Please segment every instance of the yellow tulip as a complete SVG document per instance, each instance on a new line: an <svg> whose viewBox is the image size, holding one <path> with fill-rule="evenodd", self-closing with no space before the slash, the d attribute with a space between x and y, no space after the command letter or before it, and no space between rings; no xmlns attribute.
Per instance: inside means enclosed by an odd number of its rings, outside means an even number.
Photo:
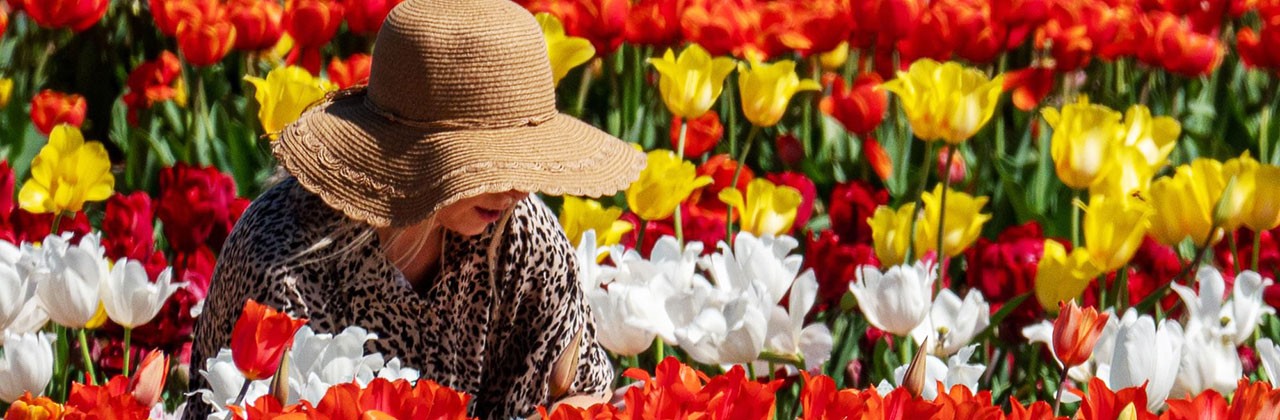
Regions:
<svg viewBox="0 0 1280 420"><path fill-rule="evenodd" d="M105 305L100 301L97 310L92 318L87 323L83 328L91 330L102 327L109 318L108 314L105 309Z"/></svg>
<svg viewBox="0 0 1280 420"><path fill-rule="evenodd" d="M745 201L741 192L734 188L726 188L719 193L719 199L739 212L742 231L750 232L757 236L770 235L776 236L790 232L802 199L800 192L793 187L777 185L762 177L753 179L747 186Z"/></svg>
<svg viewBox="0 0 1280 420"><path fill-rule="evenodd" d="M103 145L96 141L85 141L79 128L64 124L53 128L48 142L34 159L31 168L31 178L23 184L18 197L21 208L33 213L59 213L80 211L86 202L106 200L114 190L114 178L110 171L111 163Z"/></svg>
<svg viewBox="0 0 1280 420"><path fill-rule="evenodd" d="M560 221L568 238L574 247L578 247L583 233L587 230L594 230L596 234L596 246L600 248L606 248L620 242L621 236L631 231L633 227L631 223L619 219L623 209L615 207L606 208L598 201L571 196L564 196L560 217Z"/></svg>
<svg viewBox="0 0 1280 420"><path fill-rule="evenodd" d="M694 164L679 158L671 150L655 150L648 153L646 166L641 172L639 178L628 187L625 193L629 208L642 219L649 221L661 220L671 216L679 205L696 189L711 183L712 179L706 176L698 176Z"/></svg>
<svg viewBox="0 0 1280 420"><path fill-rule="evenodd" d="M554 83L556 84L572 69L588 61L595 55L595 50L590 41L584 38L567 36L561 23L556 17L548 13L538 13L535 17L540 25L547 43L548 52L553 72Z"/></svg>
<svg viewBox="0 0 1280 420"><path fill-rule="evenodd" d="M1083 232L1086 245L1093 263L1104 272L1110 272L1118 269L1130 260L1140 245L1150 225L1151 206L1141 200L1128 196L1102 196L1096 195L1091 197L1083 222Z"/></svg>
<svg viewBox="0 0 1280 420"><path fill-rule="evenodd" d="M1273 229L1280 225L1280 167L1272 165L1261 165L1249 174L1241 178L1241 184L1248 183L1253 192L1242 214L1243 223L1256 232Z"/></svg>
<svg viewBox="0 0 1280 420"><path fill-rule="evenodd" d="M1149 164L1142 152L1137 147L1113 147L1111 155L1113 160L1100 179L1095 182L1089 189L1091 195L1117 196L1138 194L1144 196L1150 187L1151 179L1155 174L1157 168Z"/></svg>
<svg viewBox="0 0 1280 420"><path fill-rule="evenodd" d="M974 197L966 193L950 189L947 194L942 254L949 258L958 255L975 242L981 233L982 227L993 216L979 212L988 201L987 197ZM921 253L936 249L938 240L938 223L941 216L941 200L942 186L938 184L932 192L925 193L922 198L924 206L923 218L916 224L916 249Z"/></svg>
<svg viewBox="0 0 1280 420"><path fill-rule="evenodd" d="M249 76L243 78L255 86L255 98L259 105L258 116L264 130L272 140L276 139L279 133L289 124L295 121L307 107L323 99L327 92L338 89L333 83L314 77L304 69L294 66L272 69L265 79Z"/></svg>
<svg viewBox="0 0 1280 420"><path fill-rule="evenodd" d="M847 41L843 41L833 49L819 54L819 61L824 71L831 72L838 72L845 64L849 56L849 45Z"/></svg>
<svg viewBox="0 0 1280 420"><path fill-rule="evenodd" d="M0 107L7 106L11 98L14 83L12 79L0 78Z"/></svg>
<svg viewBox="0 0 1280 420"><path fill-rule="evenodd" d="M1067 301L1079 297L1094 277L1101 273L1100 269L1094 265L1087 250L1083 247L1073 249L1071 253L1067 253L1063 244L1051 239L1045 239L1044 252L1039 264L1035 280L1035 294L1038 302L1049 312L1057 312L1059 301Z"/></svg>
<svg viewBox="0 0 1280 420"><path fill-rule="evenodd" d="M1114 162L1112 154L1113 146L1119 143L1124 129L1121 123L1122 114L1105 106L1089 103L1087 97L1081 97L1077 103L1063 106L1061 110L1046 107L1042 111L1045 120L1054 130L1051 140L1051 153L1057 174L1064 184L1074 189L1081 190L1087 189L1095 184Z"/></svg>
<svg viewBox="0 0 1280 420"><path fill-rule="evenodd" d="M680 53L678 59L669 48L662 58L651 58L647 61L652 64L660 75L659 86L662 99L671 113L686 119L696 118L704 114L714 103L722 91L725 79L733 70L735 66L733 59L725 57L712 58L706 50L696 44L691 44Z"/></svg>
<svg viewBox="0 0 1280 420"><path fill-rule="evenodd" d="M1227 183L1223 180L1221 163L1210 159L1197 159L1190 164L1179 166L1173 176L1160 178L1152 184L1150 195L1155 212L1152 217L1150 232L1155 239L1165 245L1174 246L1189 236L1197 247L1209 243L1211 233L1215 243L1221 236L1221 229L1215 229L1215 210Z"/></svg>
<svg viewBox="0 0 1280 420"><path fill-rule="evenodd" d="M915 136L926 141L943 140L951 144L958 144L973 136L992 116L1002 91L1003 75L990 78L977 69L965 67L955 62L940 63L930 59L921 59L913 62L907 72L899 72L897 78L883 84L883 88L899 96Z"/></svg>
<svg viewBox="0 0 1280 420"><path fill-rule="evenodd" d="M872 216L868 221L872 231L873 247L878 259L884 267L896 266L904 263L911 236L911 223L915 215L915 203L908 203L896 210L884 205L878 206Z"/></svg>
<svg viewBox="0 0 1280 420"><path fill-rule="evenodd" d="M1118 415L1116 420L1137 420L1138 418L1137 414L1136 407L1133 402L1130 402L1122 409Z"/></svg>
<svg viewBox="0 0 1280 420"><path fill-rule="evenodd" d="M755 63L750 65L738 64L739 82L742 106L746 118L754 125L760 127L770 127L776 125L782 117L792 96L799 91L816 91L822 89L818 83L809 79L800 80L795 72L795 63L791 60L781 60L773 64Z"/></svg>
<svg viewBox="0 0 1280 420"><path fill-rule="evenodd" d="M1243 224L1248 205L1255 197L1256 181L1254 174L1260 164L1247 153L1223 163L1221 180L1229 185L1223 191L1222 204L1214 209L1222 214L1215 214L1225 231L1230 232L1236 230Z"/></svg>
<svg viewBox="0 0 1280 420"><path fill-rule="evenodd" d="M1167 116L1153 117L1147 107L1142 105L1133 105L1125 112L1123 126L1123 143L1126 147L1133 148L1140 152L1150 167L1158 169L1164 166L1167 162L1167 158L1173 149L1181 129L1179 122L1175 119Z"/></svg>

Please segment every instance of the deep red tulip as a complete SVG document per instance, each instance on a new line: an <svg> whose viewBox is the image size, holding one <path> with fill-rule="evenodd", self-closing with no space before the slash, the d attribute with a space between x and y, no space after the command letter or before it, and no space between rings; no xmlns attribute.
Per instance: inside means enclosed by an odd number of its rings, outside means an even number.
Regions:
<svg viewBox="0 0 1280 420"><path fill-rule="evenodd" d="M711 110L698 117L687 122L684 156L688 158L695 158L713 150L721 139L724 131L719 114L715 111ZM681 123L680 117L673 115L670 132L671 146L672 150L676 150L678 146Z"/></svg>
<svg viewBox="0 0 1280 420"><path fill-rule="evenodd" d="M1273 47L1280 44L1280 25L1264 25L1257 33L1250 27L1241 28L1237 33L1237 49L1242 60L1247 66L1257 69L1266 69L1272 71L1280 71L1280 50Z"/></svg>
<svg viewBox="0 0 1280 420"><path fill-rule="evenodd" d="M1025 224L1008 228L993 241L980 237L975 245L966 250L966 258L969 262L967 274L968 284L981 291L991 305L992 312L1000 310L1006 302L1021 294L1032 292L1039 262L1043 254L1044 237L1040 225L1033 221ZM1004 338L1019 338L1022 327L1039 320L1043 310L1034 298L1028 298L1010 313L999 328Z"/></svg>
<svg viewBox="0 0 1280 420"><path fill-rule="evenodd" d="M671 47L679 44L682 38L680 19L682 12L683 1L677 0L639 0L632 5L624 33L625 41L632 44L651 46L662 48Z"/></svg>
<svg viewBox="0 0 1280 420"><path fill-rule="evenodd" d="M163 222L165 235L172 249L179 253L192 253L204 244L218 249L236 220L237 210L243 211L243 200L236 198L235 182L227 175L212 167L198 168L179 163L176 167L161 169L159 179L160 194L157 200L157 217Z"/></svg>
<svg viewBox="0 0 1280 420"><path fill-rule="evenodd" d="M877 206L888 204L888 192L882 189L878 189L863 181L853 180L835 186L827 203L832 230L838 235L843 242L853 244L871 244L871 228L867 221L873 214Z"/></svg>
<svg viewBox="0 0 1280 420"><path fill-rule="evenodd" d="M87 102L83 96L76 94L70 94L46 89L36 94L31 100L31 119L37 130L44 135L48 135L54 127L60 124L69 124L79 128L83 123L87 109Z"/></svg>
<svg viewBox="0 0 1280 420"><path fill-rule="evenodd" d="M851 33L853 22L851 4L843 1L823 1L789 0L778 3L787 7L787 15L791 16L780 37L780 42L790 49L794 50L804 57L833 50L842 42L846 41Z"/></svg>
<svg viewBox="0 0 1280 420"><path fill-rule="evenodd" d="M229 19L235 28L236 36L234 48L243 51L258 51L271 48L278 43L284 32L282 19L283 15L283 7L274 0L233 0L229 5Z"/></svg>
<svg viewBox="0 0 1280 420"><path fill-rule="evenodd" d="M686 241L697 241L704 244L703 255L709 254L715 250L715 244L721 241L725 241L726 227L726 219L723 211L716 212L707 210L703 207L689 203L681 205L682 212L683 230ZM669 222L674 229L674 221L669 219L663 222ZM650 241L646 237L646 242Z"/></svg>
<svg viewBox="0 0 1280 420"><path fill-rule="evenodd" d="M113 261L123 258L144 261L149 258L153 250L153 215L151 199L144 191L138 191L127 195L116 193L108 199L102 224L102 244L106 251L106 256Z"/></svg>
<svg viewBox="0 0 1280 420"><path fill-rule="evenodd" d="M805 157L805 153L804 148L797 137L790 133L781 133L774 138L774 143L776 152L780 160L788 167L794 167L802 163Z"/></svg>
<svg viewBox="0 0 1280 420"><path fill-rule="evenodd" d="M285 30L294 39L295 47L287 58L288 64L301 66L317 76L321 68L320 48L329 43L335 35L342 22L344 10L341 4L333 0L296 0L287 4L283 19Z"/></svg>
<svg viewBox="0 0 1280 420"><path fill-rule="evenodd" d="M836 119L849 131L860 136L866 136L878 127L885 117L887 105L887 93L879 88L882 81L879 75L872 73L859 75L847 89L844 80L840 78L835 79L830 95L822 99L819 106L822 111Z"/></svg>
<svg viewBox="0 0 1280 420"><path fill-rule="evenodd" d="M24 0L23 9L34 22L43 27L54 29L70 28L75 32L81 32L96 24L106 13L109 2L108 0Z"/></svg>
<svg viewBox="0 0 1280 420"><path fill-rule="evenodd" d="M1003 89L1013 91L1012 98L1013 104L1022 111L1030 111L1036 108L1039 104L1052 90L1054 86L1056 73L1053 68L1041 67L1031 67L1007 72L1004 81Z"/></svg>
<svg viewBox="0 0 1280 420"><path fill-rule="evenodd" d="M894 45L899 41L915 31L926 4L924 0L878 0L874 1L852 1L853 29L850 38L852 47L867 50L874 48L878 51L891 53Z"/></svg>
<svg viewBox="0 0 1280 420"><path fill-rule="evenodd" d="M340 60L335 57L330 62L328 69L329 79L343 89L353 86L367 83L371 67L371 56L367 54L359 53L350 56L345 60Z"/></svg>
<svg viewBox="0 0 1280 420"><path fill-rule="evenodd" d="M804 267L812 268L819 285L819 295L815 305L815 311L821 311L828 307L837 306L843 296L849 289L849 283L855 280L857 266L870 265L879 268L880 264L874 253L874 249L868 244L853 244L843 243L840 237L830 230L823 230L816 239L808 239L805 248Z"/></svg>
<svg viewBox="0 0 1280 420"><path fill-rule="evenodd" d="M231 348L233 360L236 366L247 379L253 380L264 379L273 376L278 368L284 353L292 343L294 334L306 323L306 319L295 319L286 314L258 303L251 299L246 302L239 318L233 328L231 336Z"/></svg>
<svg viewBox="0 0 1280 420"><path fill-rule="evenodd" d="M220 62L230 51L236 39L236 33L234 25L226 17L224 12L220 9L212 14L179 22L177 32L177 39L179 49L187 61L191 64L198 67L211 66Z"/></svg>
<svg viewBox="0 0 1280 420"><path fill-rule="evenodd" d="M375 35L391 10L404 0L343 0L346 21L349 29L352 33L359 35Z"/></svg>
<svg viewBox="0 0 1280 420"><path fill-rule="evenodd" d="M15 230L14 234L16 241L27 242L36 242L43 241L51 232L54 213L33 214L17 207L13 212L10 219ZM75 242L91 231L91 226L84 212L76 212L72 217L65 216L60 219L58 229L59 233L71 232Z"/></svg>

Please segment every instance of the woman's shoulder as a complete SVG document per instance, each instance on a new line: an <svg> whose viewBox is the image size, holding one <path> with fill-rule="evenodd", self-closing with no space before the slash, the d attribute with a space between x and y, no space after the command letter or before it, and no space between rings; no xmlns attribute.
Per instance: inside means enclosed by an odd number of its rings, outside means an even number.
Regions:
<svg viewBox="0 0 1280 420"><path fill-rule="evenodd" d="M513 237L544 247L560 248L569 246L560 223L558 217L542 199L532 194L514 206L507 228Z"/></svg>
<svg viewBox="0 0 1280 420"><path fill-rule="evenodd" d="M319 197L303 188L294 177L287 177L265 191L251 203L235 226L227 241L227 246L252 247L268 246L273 248L296 249L312 245L320 238L331 235L355 224L325 204Z"/></svg>

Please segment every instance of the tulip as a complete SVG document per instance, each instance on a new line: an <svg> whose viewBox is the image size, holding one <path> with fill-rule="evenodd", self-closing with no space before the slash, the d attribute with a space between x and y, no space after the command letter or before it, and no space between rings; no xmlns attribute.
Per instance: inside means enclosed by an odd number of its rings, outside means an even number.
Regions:
<svg viewBox="0 0 1280 420"><path fill-rule="evenodd" d="M861 266L857 271L857 281L850 283L850 290L858 302L858 306L871 325L898 336L906 336L926 319L930 310L935 271L929 264L919 261L912 266L904 265L894 266L884 273L870 266Z"/></svg>
<svg viewBox="0 0 1280 420"><path fill-rule="evenodd" d="M180 163L173 167L160 169L158 181L160 192L157 202L156 216L164 226L163 233L171 248L179 254L187 255L197 253L204 244L214 249L220 249L222 242L248 203L246 199L237 198L235 184L230 175L222 173L213 167L199 168Z"/></svg>
<svg viewBox="0 0 1280 420"><path fill-rule="evenodd" d="M1164 245L1175 246L1189 236L1196 246L1208 246L1220 239L1222 234L1221 224L1215 222L1215 210L1225 188L1226 183L1222 176L1223 170L1221 163L1208 159L1197 159L1190 164L1179 166L1173 176L1160 178L1152 184L1150 197L1155 211L1152 217L1151 235Z"/></svg>
<svg viewBox="0 0 1280 420"><path fill-rule="evenodd" d="M757 178L747 186L745 200L741 191L735 188L722 190L719 195L721 201L738 210L741 217L741 229L759 236L768 235L779 235L789 233L796 218L796 214L802 198L798 190L788 186L778 186L767 179Z"/></svg>
<svg viewBox="0 0 1280 420"><path fill-rule="evenodd" d="M151 197L144 191L137 191L128 195L117 193L108 199L102 224L103 244L106 250L106 256L110 259L129 258L137 260L146 260L152 255L154 230L153 222L154 218Z"/></svg>
<svg viewBox="0 0 1280 420"><path fill-rule="evenodd" d="M614 206L606 208L598 201L565 195L560 216L560 222L571 244L578 248L585 232L594 231L595 242L596 246L605 248L618 244L621 240L621 236L631 231L635 227L630 223L619 218L623 210Z"/></svg>
<svg viewBox="0 0 1280 420"><path fill-rule="evenodd" d="M871 230L871 236L877 258L881 261L883 266L895 266L905 261L911 236L911 222L915 215L915 203L907 203L896 211L884 205L878 206L873 214L868 220ZM917 247L922 245L917 243Z"/></svg>
<svg viewBox="0 0 1280 420"><path fill-rule="evenodd" d="M1133 105L1125 112L1123 124L1124 128L1123 143L1126 147L1134 148L1141 152L1149 166L1156 168L1161 168L1166 164L1167 158L1172 151L1181 131L1181 126L1176 119L1166 116L1152 117L1149 109L1143 105Z"/></svg>
<svg viewBox="0 0 1280 420"><path fill-rule="evenodd" d="M875 138L869 136L864 139L863 147L864 151L864 155L872 169L883 182L887 182L892 175L893 171L893 162L890 158L885 150Z"/></svg>
<svg viewBox="0 0 1280 420"><path fill-rule="evenodd" d="M5 415L6 420L34 420L61 419L65 408L47 397L34 397L28 392L12 403Z"/></svg>
<svg viewBox="0 0 1280 420"><path fill-rule="evenodd" d="M1059 303L1059 314L1053 325L1053 352L1066 369L1083 363L1088 360L1101 333L1107 322L1108 314L1098 314L1095 308L1089 307L1082 310L1074 300Z"/></svg>
<svg viewBox="0 0 1280 420"><path fill-rule="evenodd" d="M810 219L813 213L814 205L817 193L817 188L813 180L801 173L790 171L785 171L767 174L765 178L779 186L785 186L793 188L800 193L801 199L797 208L792 229L784 233L789 234L796 230L802 230Z"/></svg>
<svg viewBox="0 0 1280 420"><path fill-rule="evenodd" d="M1153 412L1161 409L1173 386L1180 362L1183 345L1183 330L1176 321L1170 319L1162 320L1158 332L1153 319L1150 315L1141 315L1134 323L1122 325L1117 333L1113 355L1111 362L1109 384L1115 388L1126 388L1146 385L1146 391L1149 399L1147 408ZM1152 351L1153 347L1160 351Z"/></svg>
<svg viewBox="0 0 1280 420"><path fill-rule="evenodd" d="M1136 195L1145 197L1150 189L1151 180L1157 171L1158 167L1150 165L1142 151L1136 147L1127 147L1121 146L1112 148L1111 161L1100 178L1089 189L1090 195L1097 196L1129 196Z"/></svg>
<svg viewBox="0 0 1280 420"><path fill-rule="evenodd" d="M979 70L962 66L956 62L939 63L930 59L921 59L912 63L907 72L899 72L897 78L883 84L883 88L899 96L915 136L926 141L943 140L953 145L961 143L974 135L992 117L1002 90L1002 75L990 79Z"/></svg>
<svg viewBox="0 0 1280 420"><path fill-rule="evenodd" d="M250 380L264 379L276 374L283 355L293 341L294 335L307 321L303 319L295 319L286 314L260 304L250 298L246 303L232 331L231 347L234 363L244 377Z"/></svg>
<svg viewBox="0 0 1280 420"><path fill-rule="evenodd" d="M831 95L822 99L819 105L822 112L836 119L849 131L860 136L866 137L884 120L887 103L887 95L880 87L882 81L878 75L873 73L859 75L847 89L843 78L837 78L832 88Z"/></svg>
<svg viewBox="0 0 1280 420"><path fill-rule="evenodd" d="M710 177L712 182L706 186L696 189L688 199L687 204L694 207L701 213L726 220L727 206L717 198L721 192L727 189L735 188L744 190L756 176L750 167L741 166L726 154L719 154L710 157L697 168L698 175ZM736 214L730 216L729 220L736 220ZM736 172L737 178L736 183L732 182Z"/></svg>
<svg viewBox="0 0 1280 420"><path fill-rule="evenodd" d="M548 53L553 73L553 80L556 85L572 69L590 60L595 54L595 50L588 39L567 36L561 23L556 17L548 13L540 13L535 16L542 29L547 45Z"/></svg>
<svg viewBox="0 0 1280 420"><path fill-rule="evenodd" d="M671 113L687 120L696 118L708 111L723 89L724 80L735 67L733 59L725 57L711 58L710 54L697 44L691 44L682 51L677 59L669 48L661 59L651 58L647 61L653 65L660 75L659 86L662 99Z"/></svg>
<svg viewBox="0 0 1280 420"><path fill-rule="evenodd" d="M13 86L14 83L12 79L4 78L0 78L0 107L4 107L8 105L12 96Z"/></svg>
<svg viewBox="0 0 1280 420"><path fill-rule="evenodd" d="M206 67L219 63L230 51L235 44L236 30L231 21L225 17L225 13L219 12L196 19L191 19L179 22L176 33L179 49L188 63L198 67Z"/></svg>
<svg viewBox="0 0 1280 420"><path fill-rule="evenodd" d="M108 263L103 257L103 251L95 234L88 234L75 246L70 246L63 237L50 235L42 242L42 250L36 260L37 267L31 276L40 279L36 288L36 292L51 320L69 328L85 328L93 319L100 308L99 293L100 282L106 281L109 272Z"/></svg>
<svg viewBox="0 0 1280 420"><path fill-rule="evenodd" d="M234 48L241 51L260 51L276 46L284 32L282 19L283 7L274 0L233 0L229 5L229 19L234 27L236 32Z"/></svg>
<svg viewBox="0 0 1280 420"><path fill-rule="evenodd" d="M682 3L666 0L640 0L632 4L625 26L624 33L625 41L632 44L650 46L665 47L677 44L681 41L681 29L680 18L682 14Z"/></svg>
<svg viewBox="0 0 1280 420"><path fill-rule="evenodd" d="M109 0L24 0L22 8L32 20L42 27L53 29L69 28L76 32L81 32L96 24L105 14L109 4Z"/></svg>
<svg viewBox="0 0 1280 420"><path fill-rule="evenodd" d="M1280 345L1276 345L1270 338L1262 338L1255 343L1259 356L1262 365L1267 374L1269 381L1273 387L1280 386Z"/></svg>
<svg viewBox="0 0 1280 420"><path fill-rule="evenodd" d="M68 124L77 128L81 126L85 118L87 103L84 97L77 94L67 94L47 89L40 92L33 97L31 103L31 115L32 121L38 131L48 136L57 125Z"/></svg>
<svg viewBox="0 0 1280 420"><path fill-rule="evenodd" d="M130 382L131 393L143 406L150 407L155 405L162 400L162 396L169 370L169 358L158 350L151 350L140 363Z"/></svg>
<svg viewBox="0 0 1280 420"><path fill-rule="evenodd" d="M1042 110L1045 121L1055 130L1051 139L1051 153L1058 176L1068 187L1080 190L1087 189L1094 185L1113 162L1112 155L1113 146L1118 144L1125 130L1121 122L1122 114L1101 105L1089 104L1087 97L1081 97L1077 103L1063 106L1061 110L1046 108Z"/></svg>
<svg viewBox="0 0 1280 420"><path fill-rule="evenodd" d="M265 79L249 76L243 78L255 86L255 99L259 105L259 120L270 139L275 140L287 125L298 119L307 107L323 99L327 92L337 89L334 84L315 77L300 67L289 66L273 69Z"/></svg>
<svg viewBox="0 0 1280 420"><path fill-rule="evenodd" d="M1280 40L1280 25L1271 24L1262 26L1256 33L1253 28L1246 27L1240 28L1237 34L1237 50L1243 63L1249 68L1279 70L1280 66L1280 53L1273 48L1266 47L1266 45L1276 45Z"/></svg>
<svg viewBox="0 0 1280 420"><path fill-rule="evenodd" d="M338 89L344 89L358 85L367 84L371 68L371 56L367 54L359 53L350 56L345 60L340 60L335 57L330 62L328 69L328 75L330 80L335 84Z"/></svg>
<svg viewBox="0 0 1280 420"><path fill-rule="evenodd" d="M307 70L313 75L318 75L321 67L320 48L329 43L335 35L341 24L344 12L342 5L334 0L296 0L287 2L283 19L285 30L297 47L290 52L286 62L290 65L297 65Z"/></svg>
<svg viewBox="0 0 1280 420"><path fill-rule="evenodd" d="M818 296L819 284L811 271L806 271L793 281L790 290L788 308L784 310L781 306L774 306L770 314L768 338L766 342L766 349L782 354L791 354L800 355L805 363L804 369L814 369L822 365L831 357L833 344L832 334L824 323L816 322L805 325L806 316L812 308Z"/></svg>
<svg viewBox="0 0 1280 420"><path fill-rule="evenodd" d="M962 301L952 290L944 288L935 297L929 316L921 324L911 331L911 336L919 343L929 342L932 348L924 349L935 355L942 356L954 354L969 343L975 336L989 325L990 307L979 290L970 290Z"/></svg>
<svg viewBox="0 0 1280 420"><path fill-rule="evenodd" d="M1237 348L1229 339L1225 340L1211 335L1193 332L1189 326L1184 337L1181 360L1173 388L1170 395L1194 395L1208 389L1216 390L1221 393L1230 393L1236 389L1237 381L1243 374L1243 368Z"/></svg>
<svg viewBox="0 0 1280 420"><path fill-rule="evenodd" d="M694 157L700 156L714 149L722 137L724 129L717 111L708 111L701 116L687 121L686 135L683 156ZM671 149L678 151L681 126L681 120L679 116L673 115L670 133Z"/></svg>
<svg viewBox="0 0 1280 420"><path fill-rule="evenodd" d="M1044 252L1035 276L1035 295L1041 306L1047 310L1051 310L1056 307L1058 302L1072 300L1078 297L1086 289L1088 285L1101 271L1091 260L1089 252L1084 248L1075 248L1068 254L1062 244L1052 239L1045 239L1044 244Z"/></svg>
<svg viewBox="0 0 1280 420"><path fill-rule="evenodd" d="M156 103L168 100L172 100L180 106L184 106L186 102L187 91L181 77L181 67L178 57L169 51L164 51L156 59L145 62L131 71L126 82L129 91L123 96L123 100L128 108L127 118L129 123L136 126L138 122L138 112L152 106Z"/></svg>
<svg viewBox="0 0 1280 420"><path fill-rule="evenodd" d="M966 193L952 190L948 193L946 208L942 210L940 200L943 186L939 185L930 193L925 193L922 199L924 206L923 218L916 225L916 246L921 253L932 250L937 251L939 218L945 217L942 249L941 254L948 258L958 255L971 245L980 236L983 224L992 218L991 214L979 213L987 201L987 197L974 197Z"/></svg>
<svg viewBox="0 0 1280 420"><path fill-rule="evenodd" d="M106 200L113 193L114 179L110 171L111 164L104 146L96 141L86 142L78 129L69 125L58 125L50 135L49 142L43 146L31 165L31 179L24 183L19 193L20 208L33 213L72 213L81 211L86 202Z"/></svg>
<svg viewBox="0 0 1280 420"><path fill-rule="evenodd" d="M1261 165L1249 174L1240 178L1237 186L1246 191L1253 191L1242 212L1241 217L1244 225L1256 232L1268 231L1280 225L1280 167L1273 165Z"/></svg>
<svg viewBox="0 0 1280 420"><path fill-rule="evenodd" d="M168 37L176 36L179 24L189 20L199 20L207 16L211 17L219 13L223 2L216 0L148 0L150 11L156 26L162 34Z"/></svg>
<svg viewBox="0 0 1280 420"><path fill-rule="evenodd" d="M840 236L842 240L854 243L868 244L872 243L872 228L867 222L877 210L878 206L886 205L890 199L886 190L874 187L868 182L857 180L852 180L847 182L838 184L833 188L827 206L832 231Z"/></svg>
<svg viewBox="0 0 1280 420"><path fill-rule="evenodd" d="M151 282L141 263L135 260L120 259L115 263L100 290L101 299L108 315L112 321L127 329L131 329L150 322L156 315L162 306L172 294L185 285L185 283L170 283L171 269L167 268L159 275L155 282Z"/></svg>
<svg viewBox="0 0 1280 420"><path fill-rule="evenodd" d="M844 66L848 59L849 55L849 46L848 41L842 41L833 48L824 52L818 53L819 61L824 71L831 72L837 72Z"/></svg>
<svg viewBox="0 0 1280 420"><path fill-rule="evenodd" d="M48 337L41 333L29 333L17 334L5 331L4 351L0 358L0 400L8 402L16 401L27 392L41 394L52 378L54 360L52 346Z"/></svg>
<svg viewBox="0 0 1280 420"><path fill-rule="evenodd" d="M1150 205L1129 196L1110 197L1100 196L1092 196L1086 212L1083 224L1084 239L1092 261L1103 273L1117 270L1130 260L1142 242L1150 223L1149 216L1152 212Z"/></svg>
<svg viewBox="0 0 1280 420"><path fill-rule="evenodd" d="M686 199L696 189L711 183L712 179L706 176L697 176L696 167L691 163L678 158L673 152L665 150L656 150L648 153L647 158L648 163L637 180L626 189L626 197L629 208L641 218L647 221L663 220L672 215L678 205Z"/></svg>
<svg viewBox="0 0 1280 420"><path fill-rule="evenodd" d="M1250 211L1250 204L1254 201L1257 179L1254 175L1260 165L1247 152L1240 156L1228 160L1222 164L1221 180L1229 184L1223 186L1222 195L1214 212L1214 218L1226 232L1233 232L1243 225L1246 213Z"/></svg>
<svg viewBox="0 0 1280 420"><path fill-rule="evenodd" d="M359 35L375 35L380 29L389 12L403 0L346 0L344 10L348 29L353 33Z"/></svg>
<svg viewBox="0 0 1280 420"><path fill-rule="evenodd" d="M1020 110L1028 112L1034 110L1052 90L1055 82L1056 72L1054 68L1049 67L1034 66L1018 70L1007 72L1003 88L1012 92L1012 102Z"/></svg>
<svg viewBox="0 0 1280 420"><path fill-rule="evenodd" d="M931 355L926 356L924 351L917 353L917 358L921 363L923 369L917 373L920 380L921 390L918 401L927 401L939 398L938 387L940 385L944 391L952 389L957 386L962 386L968 392L972 393L978 389L978 382L986 368L981 364L969 364L977 345L972 345L963 348L944 362L941 358ZM914 386L913 381L909 376L909 364L895 368L893 375L894 379L902 389ZM905 418L937 418L934 416L926 415L922 417L917 415L905 414ZM888 387L888 381L882 381L879 388L883 389Z"/></svg>
<svg viewBox="0 0 1280 420"><path fill-rule="evenodd" d="M749 66L740 62L738 66L740 91L744 115L756 127L772 127L780 121L792 96L801 91L817 91L822 89L818 83L810 79L801 80L795 73L795 63L791 60L781 60L773 64L753 63Z"/></svg>

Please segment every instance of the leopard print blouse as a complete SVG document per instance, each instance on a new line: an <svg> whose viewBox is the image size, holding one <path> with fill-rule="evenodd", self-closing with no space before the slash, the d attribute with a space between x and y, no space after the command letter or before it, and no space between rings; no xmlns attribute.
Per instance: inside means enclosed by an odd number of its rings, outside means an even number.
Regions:
<svg viewBox="0 0 1280 420"><path fill-rule="evenodd" d="M537 405L548 405L553 397L549 382L553 363L581 336L576 376L567 393L604 396L614 374L604 349L596 342L593 321L578 283L575 255L554 214L534 195L517 204L501 222L493 224L484 233L470 237L446 233L439 274L427 290L415 291L383 253L372 228L344 217L289 178L264 193L246 211L227 240L217 264L205 309L197 322L190 369L191 390L206 386L199 373L207 359L229 344L231 330L246 299L253 299L307 320L317 332L335 332L355 324L379 335L366 344L366 351L400 358L405 366L420 369L421 377L472 394L471 414L483 418L506 418L532 415ZM210 409L196 397L190 397L186 419L204 419Z"/></svg>

